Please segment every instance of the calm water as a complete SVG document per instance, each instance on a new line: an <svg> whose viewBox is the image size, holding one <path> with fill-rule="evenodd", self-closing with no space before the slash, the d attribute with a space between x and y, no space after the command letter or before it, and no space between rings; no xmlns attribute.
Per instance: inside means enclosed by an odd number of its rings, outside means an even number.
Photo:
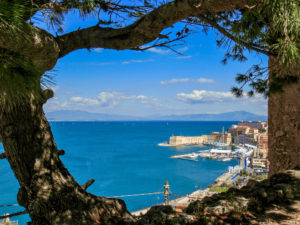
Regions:
<svg viewBox="0 0 300 225"><path fill-rule="evenodd" d="M171 192L182 195L192 192L197 189L206 187L227 170L228 166L236 165L238 161L222 162L205 159L201 159L197 162L168 158L173 155L187 153L207 149L206 147L161 147L156 145L161 142L167 141L172 134L190 136L208 134L212 131L222 131L222 128L226 129L237 122L51 122L52 129L59 149L65 149L66 155L61 157L65 165L78 182L82 184L93 177L96 181L87 191L102 196L111 196L155 192L160 190L166 180L171 184ZM16 196L19 186L6 160L0 160L0 204L6 204L17 203ZM152 196L130 197L123 197L130 211L138 210L164 201L162 194ZM13 212L19 211L22 207L0 207L0 215ZM19 220L19 224L25 224L29 220L28 216L14 217ZM4 151L1 146L0 152Z"/></svg>

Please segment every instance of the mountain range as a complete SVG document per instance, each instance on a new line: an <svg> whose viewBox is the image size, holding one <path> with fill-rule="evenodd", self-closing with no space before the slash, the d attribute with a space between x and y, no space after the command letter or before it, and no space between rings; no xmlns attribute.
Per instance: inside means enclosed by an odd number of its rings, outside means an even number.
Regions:
<svg viewBox="0 0 300 225"><path fill-rule="evenodd" d="M254 114L246 111L236 111L224 113L214 114L195 114L173 115L166 115L162 116L156 115L144 117L133 116L127 115L105 114L101 113L92 113L84 111L74 110L61 110L59 111L54 111L46 113L48 120L53 121L237 121L241 120L248 121L248 120L255 121L259 121L257 120L263 121L267 120L267 116Z"/></svg>

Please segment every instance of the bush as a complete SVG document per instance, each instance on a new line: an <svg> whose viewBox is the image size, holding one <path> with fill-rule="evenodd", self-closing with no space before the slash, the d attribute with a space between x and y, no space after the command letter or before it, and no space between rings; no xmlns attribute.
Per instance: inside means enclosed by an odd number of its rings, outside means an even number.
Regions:
<svg viewBox="0 0 300 225"><path fill-rule="evenodd" d="M218 186L219 185L214 185L210 187L209 191L214 192L220 193L225 192L232 187L234 186L230 185L229 185L225 183L222 183L222 184Z"/></svg>
<svg viewBox="0 0 300 225"><path fill-rule="evenodd" d="M240 171L239 175L242 176L248 176L249 174L249 172L245 170L241 170L243 171Z"/></svg>

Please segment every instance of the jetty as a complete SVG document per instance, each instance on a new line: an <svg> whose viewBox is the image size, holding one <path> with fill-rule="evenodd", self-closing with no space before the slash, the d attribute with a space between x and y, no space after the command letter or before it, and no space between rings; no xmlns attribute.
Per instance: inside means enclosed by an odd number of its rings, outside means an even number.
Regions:
<svg viewBox="0 0 300 225"><path fill-rule="evenodd" d="M170 157L170 158L177 159L181 159L195 161L199 161L195 159L199 158L197 157L211 159L216 159L220 161L229 161L234 158L239 158L239 157L236 153L231 150L225 149L210 149L212 150L207 150L201 151L197 153L194 152L189 154L175 155Z"/></svg>
<svg viewBox="0 0 300 225"><path fill-rule="evenodd" d="M191 153L191 154L175 155L170 157L170 158L177 159L181 159L193 161L199 161L195 159L199 157L199 154L195 153Z"/></svg>

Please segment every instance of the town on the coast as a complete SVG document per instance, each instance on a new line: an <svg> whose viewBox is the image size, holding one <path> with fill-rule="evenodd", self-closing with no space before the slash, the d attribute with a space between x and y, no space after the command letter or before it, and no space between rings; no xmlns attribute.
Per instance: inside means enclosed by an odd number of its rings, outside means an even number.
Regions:
<svg viewBox="0 0 300 225"><path fill-rule="evenodd" d="M268 172L269 161L268 163L268 124L266 120L265 122L259 121L239 121L237 125L232 125L227 131L219 132L212 132L208 135L194 136L171 136L168 142L157 144L160 146L168 146L172 147L189 145L203 146L207 146L207 150L203 150L187 154L177 155L171 156L171 158L178 159L182 159L194 161L198 161L198 157L203 158L213 159L221 161L229 161L232 159L236 158L240 160L240 164L234 167L230 167L228 173L223 176L229 177L225 180L230 180L230 183L234 183L237 174L241 173L259 175L266 175Z"/></svg>
<svg viewBox="0 0 300 225"><path fill-rule="evenodd" d="M178 159L182 159L192 161L198 161L198 158L203 158L222 161L228 161L234 159L239 159L240 163L233 167L229 167L227 172L216 178L215 183L210 185L205 189L196 191L185 196L180 197L173 200L169 201L168 194L172 188L172 184L168 184L164 191L165 197L165 204L172 206L176 212L180 212L188 206L191 202L205 198L213 195L216 193L224 192L231 188L240 188L246 185L250 179L258 180L262 180L267 177L269 164L268 159L268 123L260 121L239 121L237 125L232 125L227 131L219 132L213 132L209 135L195 136L176 136L172 135L169 139L169 142L159 143L158 146L167 146L171 147L184 146L207 146L207 150L203 150L187 154L174 155L169 158ZM149 209L149 208L133 212L134 215L145 214Z"/></svg>

